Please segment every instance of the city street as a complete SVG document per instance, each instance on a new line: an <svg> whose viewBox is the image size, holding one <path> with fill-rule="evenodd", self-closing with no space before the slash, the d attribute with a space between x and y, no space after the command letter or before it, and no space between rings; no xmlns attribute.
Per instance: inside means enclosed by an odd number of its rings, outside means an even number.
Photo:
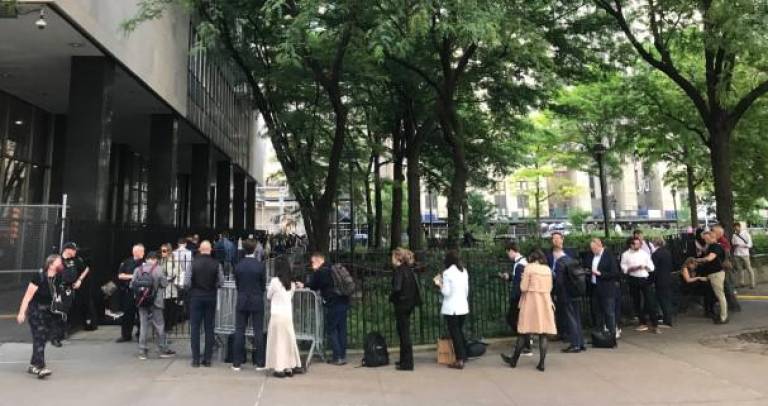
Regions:
<svg viewBox="0 0 768 406"><path fill-rule="evenodd" d="M175 341L172 346L181 354L174 360L137 360L135 345L113 343L117 333L114 327L105 327L94 333L79 333L62 349L50 348L47 360L54 373L47 381L40 381L25 373L31 346L27 344L7 343L0 345L0 380L3 384L2 404L30 404L38 402L35 393L55 394L59 405L201 405L220 404L233 405L523 405L727 405L760 406L768 404L768 388L765 384L765 374L768 369L765 343L739 349L720 337L744 331L768 327L768 301L753 300L744 303L744 312L735 314L729 325L716 326L702 318L685 317L679 326L660 335L633 332L628 326L617 350L591 350L582 354L568 355L559 353L560 343L551 343L546 373L535 370L535 360L523 357L517 369L506 367L497 354L508 349L507 343L495 344L483 358L470 362L465 370L458 371L436 366L432 350L417 353L416 372L396 372L393 367L370 369L350 365L340 368L316 363L309 374L288 379L269 378L250 369L233 373L226 364L214 363L213 368L189 368L188 340ZM352 356L353 363L359 362L359 356Z"/></svg>

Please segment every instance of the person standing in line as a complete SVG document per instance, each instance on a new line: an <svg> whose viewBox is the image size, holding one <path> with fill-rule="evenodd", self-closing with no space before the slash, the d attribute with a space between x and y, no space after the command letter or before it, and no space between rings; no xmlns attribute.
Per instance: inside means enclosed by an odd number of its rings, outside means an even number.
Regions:
<svg viewBox="0 0 768 406"><path fill-rule="evenodd" d="M403 248L397 248L392 252L391 261L394 268L392 283L392 292L389 299L393 304L395 309L396 325L400 343L400 359L395 364L397 370L406 371L412 371L414 367L412 342L410 335L410 323L411 315L416 307L421 305L421 298L418 283L413 268L415 261L413 252Z"/></svg>
<svg viewBox="0 0 768 406"><path fill-rule="evenodd" d="M172 358L176 353L168 348L165 331L164 311L165 303L165 292L168 285L168 280L159 262L159 256L153 251L148 254L144 263L135 269L130 283L130 287L138 303L138 308L140 330L138 347L139 351L138 358L146 361L148 354L147 338L153 330L157 333L158 354L160 358ZM142 298L145 291L147 296Z"/></svg>
<svg viewBox="0 0 768 406"><path fill-rule="evenodd" d="M624 274L628 275L628 283L635 313L639 320L639 324L635 331L643 332L649 330L648 324L650 324L653 332L658 334L660 331L657 326L658 320L656 312L657 306L651 278L651 274L656 269L648 252L642 249L643 243L638 237L631 237L629 240L629 249L622 254L621 259L620 266Z"/></svg>
<svg viewBox="0 0 768 406"><path fill-rule="evenodd" d="M326 317L326 333L329 338L332 350L332 359L328 362L337 366L346 365L347 329L347 315L350 305L350 300L349 296L340 295L334 286L331 265L326 262L325 254L316 252L311 255L310 261L313 272L307 285L308 288L314 291L319 291L323 299Z"/></svg>
<svg viewBox="0 0 768 406"><path fill-rule="evenodd" d="M190 301L190 328L191 332L192 368L198 368L201 364L205 367L211 367L213 348L215 342L214 331L214 322L217 299L218 288L223 285L224 279L222 265L216 259L211 256L212 248L210 241L204 240L199 247L199 255L193 259L190 271L185 275L184 286L189 293ZM201 363L200 342L201 325L204 325L205 341L205 347Z"/></svg>
<svg viewBox="0 0 768 406"><path fill-rule="evenodd" d="M160 249L160 257L158 265L167 279L164 295L164 302L163 314L165 325L165 332L170 332L180 319L181 307L179 303L180 297L179 286L183 280L181 276L179 264L176 260L170 243L164 243Z"/></svg>
<svg viewBox="0 0 768 406"><path fill-rule="evenodd" d="M718 244L716 235L712 232L705 232L702 235L708 245L703 257L696 260L700 263L697 268L697 272L708 279L713 292L719 304L720 310L719 317L715 318L714 324L724 324L728 323L728 304L725 292L725 272L723 268L723 262L725 258L725 252L722 246Z"/></svg>
<svg viewBox="0 0 768 406"><path fill-rule="evenodd" d="M673 259L670 250L667 248L665 240L661 237L656 237L653 244L657 247L651 257L655 269L653 274L656 293L656 297L662 312L662 322L658 327L667 328L671 328L673 324L673 308L672 304L673 286L672 278L673 264Z"/></svg>
<svg viewBox="0 0 768 406"><path fill-rule="evenodd" d="M45 347L53 328L53 320L54 316L51 311L51 305L57 293L57 289L61 284L61 275L59 271L63 267L60 255L53 254L47 257L44 267L31 279L21 303L17 317L18 324L22 324L28 320L33 340L32 353L30 364L27 370L28 374L36 375L40 380L52 374L51 370L46 366L45 355Z"/></svg>
<svg viewBox="0 0 768 406"><path fill-rule="evenodd" d="M738 301L733 272L733 263L732 252L733 248L730 241L725 234L725 229L719 224L712 227L712 233L713 233L717 243L722 247L725 255L722 261L722 266L725 273L724 291L728 305L729 311L740 312L741 308Z"/></svg>
<svg viewBox="0 0 768 406"><path fill-rule="evenodd" d="M273 376L280 378L293 377L294 373L299 373L303 372L299 351L297 345L293 323L293 314L292 299L296 288L300 288L301 284L293 283L290 264L283 256L275 261L276 276L271 279L266 298L270 301L270 318L267 337L267 350L265 367L273 372Z"/></svg>
<svg viewBox="0 0 768 406"><path fill-rule="evenodd" d="M90 276L90 268L79 254L78 246L73 242L64 244L61 256L65 275L70 274L76 278L72 284L72 287L75 291L75 302L73 306L73 313L77 313L82 320L84 330L89 331L96 330L97 326L97 314L91 291L92 284Z"/></svg>
<svg viewBox="0 0 768 406"><path fill-rule="evenodd" d="M248 239L242 244L246 255L235 267L234 276L237 292L233 357L233 370L238 371L246 360L245 351L245 331L250 319L253 329L253 336L252 347L254 351L253 361L257 370L264 370L265 360L263 336L265 303L264 294L266 287L266 271L263 262L256 258L256 240Z"/></svg>
<svg viewBox="0 0 768 406"><path fill-rule="evenodd" d="M507 258L513 262L511 272L500 273L500 276L503 280L508 281L510 289L509 296L508 312L506 318L509 325L515 334L520 334L516 331L519 318L519 300L521 295L520 284L525 266L528 264L526 259L519 251L519 245L515 242L511 242L506 245ZM531 343L529 339L525 344L522 351L522 355L528 356L532 356ZM513 356L502 353L501 357L504 362L509 364Z"/></svg>
<svg viewBox="0 0 768 406"><path fill-rule="evenodd" d="M122 314L121 321L121 337L116 340L118 343L131 342L133 338L132 336L137 312L135 304L135 299L129 285L133 277L135 269L142 265L144 261L145 252L145 248L143 244L139 243L132 246L132 256L121 263L117 273L116 283L119 290Z"/></svg>
<svg viewBox="0 0 768 406"><path fill-rule="evenodd" d="M552 250L547 254L546 260L555 279L554 290L557 304L556 315L561 314L560 327L557 332L564 339L569 341L569 346L560 351L566 353L578 353L586 350L582 332L581 313L577 299L569 290L568 272L566 265L568 260L578 260L577 254L572 250L564 248L564 235L556 232L551 235Z"/></svg>
<svg viewBox="0 0 768 406"><path fill-rule="evenodd" d="M648 254L650 257L656 249L655 245L649 241L644 239L643 231L639 229L634 229L632 238L638 238L641 244L640 249Z"/></svg>
<svg viewBox="0 0 768 406"><path fill-rule="evenodd" d="M551 271L546 265L546 257L539 249L529 255L528 262L521 283L520 316L517 329L519 334L517 340L515 352L510 363L511 368L516 367L524 344L531 335L538 335L540 358L536 368L544 373L548 344L547 335L557 335L555 320L554 307L551 296L553 285Z"/></svg>
<svg viewBox="0 0 768 406"><path fill-rule="evenodd" d="M435 278L435 283L440 289L443 299L441 313L445 318L449 334L452 340L456 361L447 367L456 369L463 369L467 360L466 349L466 342L463 331L464 322L469 310L468 296L469 292L469 278L467 270L461 265L458 251L451 250L446 253L444 265L446 269Z"/></svg>
<svg viewBox="0 0 768 406"><path fill-rule="evenodd" d="M590 243L591 257L588 261L591 270L592 298L593 305L597 309L596 316L597 314L596 326L600 327L604 326L608 331L609 336L613 341L613 346L616 347L617 328L616 319L615 297L616 293L616 281L620 274L618 263L612 254L605 248L601 239L597 238L593 238Z"/></svg>
<svg viewBox="0 0 768 406"><path fill-rule="evenodd" d="M749 285L750 289L756 289L756 283L755 274L750 261L750 250L753 246L753 241L748 231L742 228L741 223L737 222L734 225L734 230L732 240L733 251L734 269L739 273L740 277L739 287L747 287L746 276L748 275L750 280Z"/></svg>

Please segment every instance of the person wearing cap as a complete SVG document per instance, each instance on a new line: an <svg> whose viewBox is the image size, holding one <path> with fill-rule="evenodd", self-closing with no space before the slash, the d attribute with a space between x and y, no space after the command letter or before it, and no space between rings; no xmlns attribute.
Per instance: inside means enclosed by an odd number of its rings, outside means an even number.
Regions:
<svg viewBox="0 0 768 406"><path fill-rule="evenodd" d="M91 291L92 287L91 281L88 277L90 273L90 268L85 261L79 254L80 250L76 243L69 242L63 245L63 250L61 255L64 268L64 275L70 274L70 278L75 279L71 286L76 290L75 301L72 313L77 314L82 320L84 329L89 331L97 329L97 314Z"/></svg>
<svg viewBox="0 0 768 406"><path fill-rule="evenodd" d="M156 342L160 358L172 358L176 353L168 348L165 331L164 313L165 299L165 291L168 285L168 280L162 268L158 263L159 259L159 255L155 251L151 251L147 256L145 262L134 270L131 280L129 284L133 291L141 276L148 274L151 279L153 286L152 291L155 296L148 299L152 302L138 307L139 320L140 324L139 345L138 343L139 351L138 358L142 360L146 360L148 355L147 336L150 334L153 327L157 334Z"/></svg>

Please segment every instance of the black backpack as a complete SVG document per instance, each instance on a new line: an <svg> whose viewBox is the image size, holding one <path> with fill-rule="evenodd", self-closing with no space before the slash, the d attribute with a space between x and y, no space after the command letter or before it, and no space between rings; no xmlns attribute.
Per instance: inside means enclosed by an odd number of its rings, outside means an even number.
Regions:
<svg viewBox="0 0 768 406"><path fill-rule="evenodd" d="M589 272L584 269L578 260L570 257L563 257L558 261L560 264L560 270L565 272L564 279L566 288L572 297L581 297L586 295L587 285L587 275Z"/></svg>
<svg viewBox="0 0 768 406"><path fill-rule="evenodd" d="M385 338L379 332L371 332L366 335L364 342L364 356L361 364L366 367L377 367L384 366L389 364L389 356Z"/></svg>
<svg viewBox="0 0 768 406"><path fill-rule="evenodd" d="M335 264L331 268L331 274L333 282L333 291L336 296L345 296L347 297L352 296L355 290L355 284L354 280L347 269L343 265Z"/></svg>
<svg viewBox="0 0 768 406"><path fill-rule="evenodd" d="M138 272L136 274L136 278L133 282L133 290L135 298L136 307L151 307L154 303L156 293L154 279L152 275L157 266L155 264L149 271L145 271L143 267L138 268Z"/></svg>

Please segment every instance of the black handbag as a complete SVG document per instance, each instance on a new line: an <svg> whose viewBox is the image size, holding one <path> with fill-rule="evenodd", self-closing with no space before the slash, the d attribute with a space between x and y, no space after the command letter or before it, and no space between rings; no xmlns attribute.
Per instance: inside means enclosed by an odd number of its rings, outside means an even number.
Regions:
<svg viewBox="0 0 768 406"><path fill-rule="evenodd" d="M74 289L70 286L60 286L55 288L53 294L53 298L50 309L52 313L59 315L65 320L74 302L74 298L75 294Z"/></svg>

